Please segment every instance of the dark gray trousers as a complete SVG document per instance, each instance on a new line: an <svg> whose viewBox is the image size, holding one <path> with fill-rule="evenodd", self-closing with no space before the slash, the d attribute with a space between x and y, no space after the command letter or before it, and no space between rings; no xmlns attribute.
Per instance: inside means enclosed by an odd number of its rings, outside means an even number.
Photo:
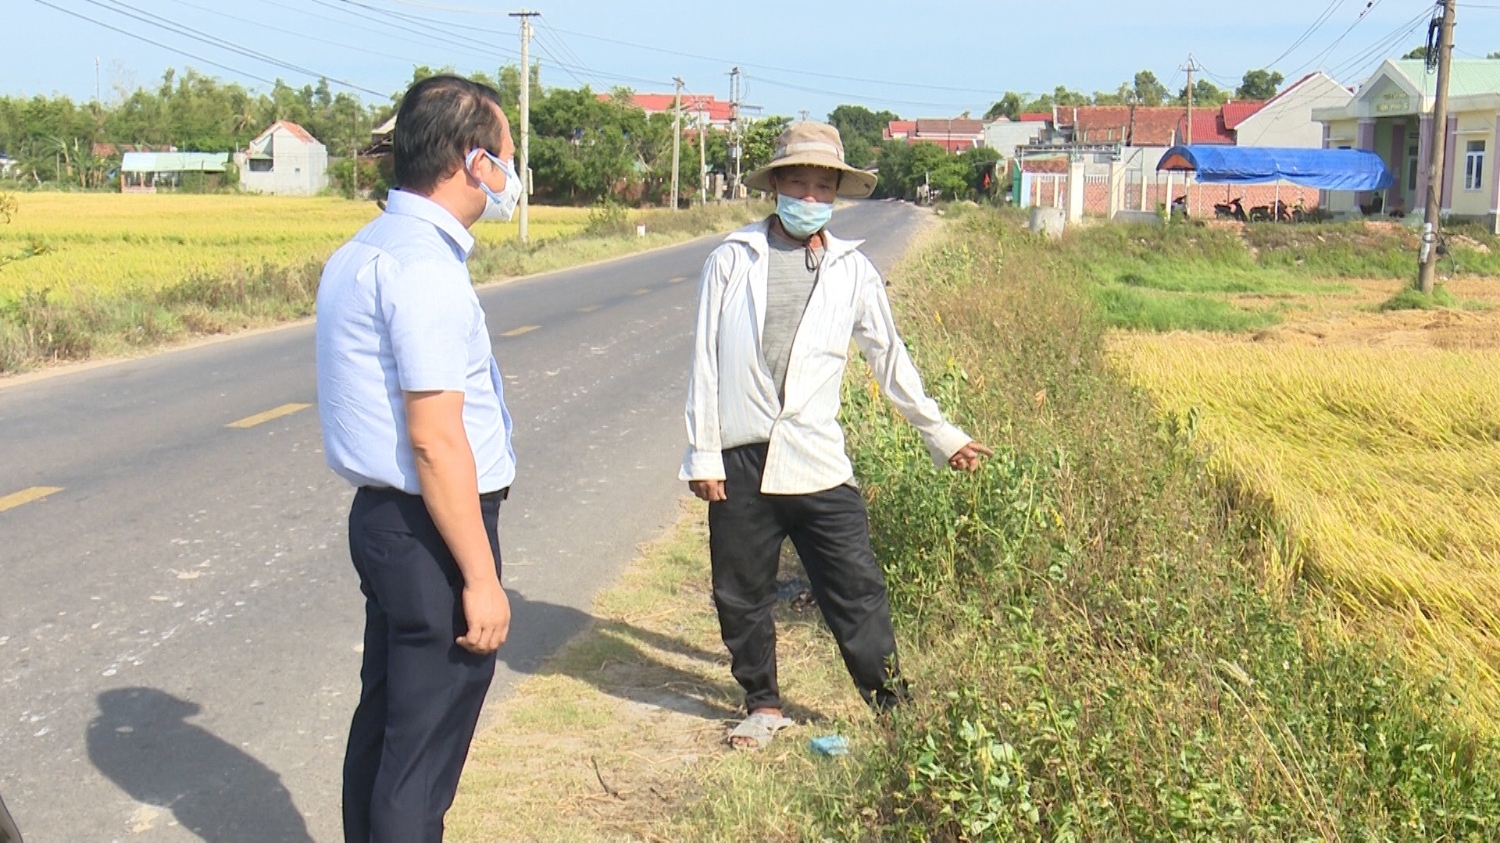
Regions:
<svg viewBox="0 0 1500 843"><path fill-rule="evenodd" d="M390 489L360 488L349 515L350 552L367 602L360 700L352 720L344 767L343 814L346 843L442 843L443 818L453 800L480 711L495 669L496 655L474 655L454 642L466 629L462 608L463 577L421 498ZM498 514L504 491L481 496L482 515L499 575Z"/></svg>
<svg viewBox="0 0 1500 843"><path fill-rule="evenodd" d="M806 495L762 495L760 490L768 445L758 443L724 451L727 500L709 504L712 587L723 639L731 655L732 674L746 691L746 710L780 707L773 612L777 596L776 582L781 544L790 536L807 573L814 595L853 680L866 701L881 709L892 707L905 697L905 687L897 671L895 641L884 575L871 550L866 507L858 490L848 485Z"/></svg>

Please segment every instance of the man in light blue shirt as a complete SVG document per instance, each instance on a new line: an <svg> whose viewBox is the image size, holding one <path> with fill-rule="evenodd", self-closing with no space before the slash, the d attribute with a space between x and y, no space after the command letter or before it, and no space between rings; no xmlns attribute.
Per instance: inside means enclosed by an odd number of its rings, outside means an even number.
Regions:
<svg viewBox="0 0 1500 843"><path fill-rule="evenodd" d="M465 263L475 241L467 229L485 216L508 219L520 194L508 124L493 90L458 77L436 76L415 84L403 98L392 143L396 181L385 211L336 252L324 268L317 299L317 360L319 405L326 458L332 469L358 488L348 521L351 554L367 604L360 700L352 720L344 768L343 815L346 843L438 843L495 666L495 652L507 638L511 611L501 583L498 511L516 472L510 421L485 319Z"/></svg>

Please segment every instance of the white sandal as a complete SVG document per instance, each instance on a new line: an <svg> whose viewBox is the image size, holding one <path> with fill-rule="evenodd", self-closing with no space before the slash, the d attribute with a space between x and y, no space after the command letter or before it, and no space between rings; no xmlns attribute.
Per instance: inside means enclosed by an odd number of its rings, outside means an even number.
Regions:
<svg viewBox="0 0 1500 843"><path fill-rule="evenodd" d="M786 717L762 712L750 714L729 733L727 739L730 745L737 749L763 749L771 743L778 731L795 725L794 721ZM748 745L735 744L736 737L752 742Z"/></svg>

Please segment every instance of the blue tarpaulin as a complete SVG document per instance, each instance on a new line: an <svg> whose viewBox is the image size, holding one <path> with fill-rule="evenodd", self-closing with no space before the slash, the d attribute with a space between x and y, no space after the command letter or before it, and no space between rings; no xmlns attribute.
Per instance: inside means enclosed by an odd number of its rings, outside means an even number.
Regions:
<svg viewBox="0 0 1500 843"><path fill-rule="evenodd" d="M1377 153L1362 150L1253 147L1241 147L1222 145L1183 145L1170 148L1158 164L1158 170L1193 171L1199 183L1223 183L1244 184L1267 183L1283 180L1318 189L1347 191L1372 191L1387 188L1393 183L1393 177Z"/></svg>

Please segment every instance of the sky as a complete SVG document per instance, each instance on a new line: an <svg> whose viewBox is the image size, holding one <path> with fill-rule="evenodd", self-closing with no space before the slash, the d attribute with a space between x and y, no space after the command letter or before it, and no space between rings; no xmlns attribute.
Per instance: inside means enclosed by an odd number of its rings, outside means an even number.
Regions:
<svg viewBox="0 0 1500 843"><path fill-rule="evenodd" d="M980 115L1005 92L1041 93L1060 85L1087 92L1112 90L1147 68L1175 93L1185 82L1181 68L1191 54L1211 82L1232 89L1248 68L1271 67L1291 80L1319 68L1348 85L1358 85L1385 59L1423 43L1433 4L1425 0L1041 0L933 0L722 3L702 0L538 0L533 59L541 61L543 85L670 92L674 75L683 78L686 91L728 98L731 66L744 70L744 101L768 114L821 117L842 102L893 111L904 117ZM401 90L416 65L490 71L519 60L517 7L491 0L119 0L0 0L0 20L8 34L0 59L0 94L64 94L87 102L98 92L107 102L138 86L155 86L166 68L188 68L264 91L278 77L297 87L325 76L369 102ZM1458 2L1457 58L1479 58L1500 48L1500 4Z"/></svg>

